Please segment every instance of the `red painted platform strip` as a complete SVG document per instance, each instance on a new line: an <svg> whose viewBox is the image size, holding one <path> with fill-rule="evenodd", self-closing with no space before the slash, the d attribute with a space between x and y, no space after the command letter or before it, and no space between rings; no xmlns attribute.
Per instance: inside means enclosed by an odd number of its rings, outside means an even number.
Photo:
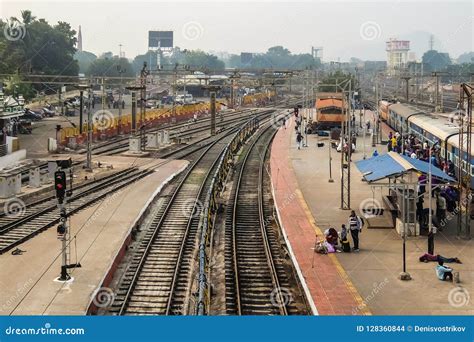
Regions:
<svg viewBox="0 0 474 342"><path fill-rule="evenodd" d="M280 129L273 142L271 150L271 175L275 198L275 204L277 205L282 226L293 251L294 256L300 268L319 315L355 315L370 314L370 312L334 254L323 255L313 252L317 236L322 237L320 229L315 225L314 220L299 188L289 156L290 150L290 140L292 125L287 130Z"/></svg>

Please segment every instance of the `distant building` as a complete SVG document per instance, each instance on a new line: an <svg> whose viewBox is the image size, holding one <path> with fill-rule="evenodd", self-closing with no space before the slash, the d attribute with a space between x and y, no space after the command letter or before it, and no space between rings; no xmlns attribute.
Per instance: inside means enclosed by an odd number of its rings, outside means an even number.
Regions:
<svg viewBox="0 0 474 342"><path fill-rule="evenodd" d="M81 26L79 26L78 34L77 39L77 50L79 51L83 51L82 44L82 39Z"/></svg>
<svg viewBox="0 0 474 342"><path fill-rule="evenodd" d="M393 76L398 74L406 68L408 60L408 52L410 49L410 42L406 40L399 40L395 38L391 38L386 42L387 60L387 71L389 75Z"/></svg>

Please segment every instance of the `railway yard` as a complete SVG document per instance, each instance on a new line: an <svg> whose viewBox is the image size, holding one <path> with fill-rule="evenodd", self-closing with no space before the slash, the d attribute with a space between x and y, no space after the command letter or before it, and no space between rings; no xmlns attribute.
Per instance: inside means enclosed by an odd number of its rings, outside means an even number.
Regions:
<svg viewBox="0 0 474 342"><path fill-rule="evenodd" d="M212 120L209 116L162 126L168 131L170 142L159 148L149 149L146 153L133 155L124 136L92 145L92 173L82 169L86 159L83 149L72 155L72 193L67 196L68 234L66 247L67 281L58 280L63 259L59 243L61 237L56 229L62 218L52 185L46 184L35 190L28 185L28 166L21 168L23 193L13 199L4 200L4 211L0 217L0 264L9 277L1 282L2 292L8 300L2 307L2 314L187 315L274 315L424 313L462 314L473 310L468 306L446 306L451 288L472 291L472 264L469 258L471 241L456 239L456 225L449 225L436 240L436 248L444 254L457 256L464 261L459 267L463 285L450 288L433 283L431 271L416 259L424 252L425 236L419 235L408 239L409 253L404 257L416 284L400 299L395 300L396 294L408 290L398 278L400 237L396 231L368 219L369 229L362 236L361 253L325 255L314 252L325 231L346 221L347 211L339 209L338 197L328 195L341 187L342 178L329 183L327 148L335 143L330 137L314 134L306 136L305 147L298 149L295 132L297 99L290 97L263 108L244 108L217 116L215 135L208 135ZM360 170L353 173L353 206L362 216L372 188L361 181ZM361 159L375 149L382 151L385 147L374 145L370 136L362 135L352 158ZM446 297L420 302L427 292L446 293ZM386 122L380 124L382 140L386 139L392 128ZM35 167L47 170L51 157L35 162ZM377 118L373 111L366 110L367 119ZM368 207L380 205L376 198ZM19 205L21 210L9 209Z"/></svg>
<svg viewBox="0 0 474 342"><path fill-rule="evenodd" d="M285 17L273 17L274 4L244 5L230 3L228 8L208 5L211 14L222 10L222 17L196 21L202 8L187 3L169 15L192 20L176 31L148 31L148 50L142 54L144 16L159 13L159 26L171 3L158 9L152 1L139 9L122 7L137 15L132 22L116 13L127 1L103 9L108 26L94 31L92 20L79 26L79 19L53 24L23 9L19 18L0 19L0 315L14 320L28 316L67 317L115 323L114 336L101 335L99 340L130 341L121 331L138 335L153 328L153 338L169 328L178 342L193 334L207 338L206 325L196 327L193 318L175 329L176 318L169 319L169 327L155 326L152 316L233 316L212 318L220 339L237 340L252 331L238 325L227 329L232 319L255 319L256 338L278 335L271 341L292 340L284 337L302 332L285 325L268 327L266 322L279 324L281 317L242 317L238 316L297 316L283 322L317 322L309 329L315 338L349 339L343 322L325 319L350 319L351 332L370 337L366 342L384 339L378 332L399 328L417 338L415 320L438 315L431 323L455 330L454 319L474 314L474 268L473 247L474 193L473 88L474 54L456 39L466 34L466 22L445 37L428 36L409 40L394 38L392 31L404 32L401 24L386 17L439 16L430 6L407 8L404 0L386 8L380 24L371 20L359 23L378 3L357 4L350 16L358 24L347 30L347 40L332 48L316 46L297 48L318 42L340 41L337 24L320 36L308 33L305 25L317 26L327 18L343 17L346 5L310 1L294 5ZM259 51L277 34L283 36L294 31L284 44ZM299 24L262 34L269 17L271 29L289 19ZM97 55L83 49L82 32L88 45L104 50ZM14 329L0 322L0 341ZM255 14L264 24L248 33ZM375 316L392 317L380 326ZM247 24L233 22L245 12ZM467 12L456 8L456 21ZM458 45L456 56L444 51ZM397 325L399 317L414 319ZM323 13L316 21L309 13ZM74 9L63 16L75 18ZM441 49L438 39L449 41ZM202 44L208 39L219 46ZM245 34L245 46L237 45ZM258 37L263 45L251 45ZM116 28L117 17L123 32Z"/></svg>

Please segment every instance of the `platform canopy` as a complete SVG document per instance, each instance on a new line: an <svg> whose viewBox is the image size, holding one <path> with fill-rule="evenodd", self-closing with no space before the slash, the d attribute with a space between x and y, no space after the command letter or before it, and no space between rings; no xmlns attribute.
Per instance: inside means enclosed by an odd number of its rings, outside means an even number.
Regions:
<svg viewBox="0 0 474 342"><path fill-rule="evenodd" d="M400 176L411 171L416 171L427 175L429 172L429 163L393 152L388 152L388 153L364 160L357 161L356 165L366 181L371 182L379 180L384 178ZM431 169L432 177L445 182L454 182L455 180L440 169L432 165Z"/></svg>

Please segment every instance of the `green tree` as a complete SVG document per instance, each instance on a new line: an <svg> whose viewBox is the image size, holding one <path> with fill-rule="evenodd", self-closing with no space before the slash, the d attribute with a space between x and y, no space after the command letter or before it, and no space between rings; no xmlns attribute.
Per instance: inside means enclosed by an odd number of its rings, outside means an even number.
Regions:
<svg viewBox="0 0 474 342"><path fill-rule="evenodd" d="M225 63L219 60L217 56L210 54L204 52L199 50L194 50L192 51L187 51L184 55L183 64L188 65L192 68L196 69L201 70L209 69L215 71L221 71L225 69Z"/></svg>
<svg viewBox="0 0 474 342"><path fill-rule="evenodd" d="M77 60L79 68L79 72L82 73L86 74L91 63L95 61L98 57L96 55L90 52L86 51L77 51L74 56L74 59Z"/></svg>
<svg viewBox="0 0 474 342"><path fill-rule="evenodd" d="M441 71L445 70L447 66L451 64L451 61L448 53L441 53L435 50L430 50L426 52L425 52L422 58L422 61L426 68L425 70L430 71Z"/></svg>
<svg viewBox="0 0 474 342"><path fill-rule="evenodd" d="M124 77L134 77L135 73L132 66L126 58L114 58L110 59L106 58L100 58L93 61L90 65L85 75L101 76L106 77L120 77L121 74ZM119 72L122 71L122 73Z"/></svg>
<svg viewBox="0 0 474 342"><path fill-rule="evenodd" d="M21 12L21 19L13 17L7 22L0 20L0 31L5 32L5 25L10 25L15 24L18 35L13 39L3 34L0 35L0 73L13 74L18 73L20 78L17 82L21 82L23 74L72 75L77 75L79 68L77 62L74 58L76 39L75 37L76 33L67 22L59 22L52 27L45 19L38 19L32 15L31 11L26 10ZM28 93L25 98L35 91L24 91ZM38 91L43 85L35 85Z"/></svg>
<svg viewBox="0 0 474 342"><path fill-rule="evenodd" d="M472 52L467 52L462 54L458 57L457 62L461 64L466 63L474 63L474 52L470 51Z"/></svg>

